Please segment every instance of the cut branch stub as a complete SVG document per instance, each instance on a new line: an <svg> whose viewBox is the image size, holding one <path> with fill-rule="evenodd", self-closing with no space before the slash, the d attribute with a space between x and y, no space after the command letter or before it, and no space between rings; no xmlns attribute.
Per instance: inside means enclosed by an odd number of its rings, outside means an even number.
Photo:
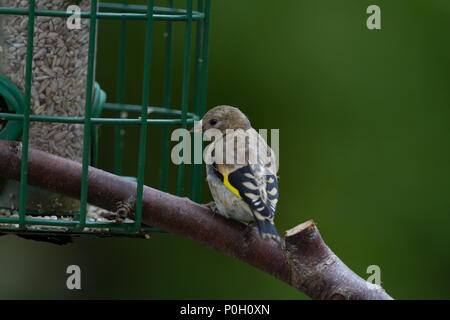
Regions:
<svg viewBox="0 0 450 320"><path fill-rule="evenodd" d="M380 287L367 282L358 276L343 263L329 248L324 242L314 222L311 219L287 231L285 239L286 247L284 251L286 258L289 262L291 273L290 283L299 290L307 294L315 299L330 299L339 300L362 299L393 299Z"/></svg>

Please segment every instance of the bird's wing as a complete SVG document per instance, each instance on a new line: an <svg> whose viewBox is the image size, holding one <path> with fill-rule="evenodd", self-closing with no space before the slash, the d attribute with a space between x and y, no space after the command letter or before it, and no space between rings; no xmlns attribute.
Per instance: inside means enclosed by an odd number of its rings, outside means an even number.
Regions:
<svg viewBox="0 0 450 320"><path fill-rule="evenodd" d="M278 200L278 188L277 179L274 174L267 174L267 171L264 166L258 164L241 167L229 173L226 165L219 165L215 164L216 174L226 187L236 195L247 203L254 214L256 219L261 220L270 220L273 224L274 213L275 213Z"/></svg>
<svg viewBox="0 0 450 320"><path fill-rule="evenodd" d="M273 219L273 217L278 199L278 187L276 173L276 164L275 155L272 149L268 146L263 138L252 128L246 131L240 130L236 130L219 139L214 142L215 151L219 150L223 150L225 158L220 158L226 161L226 157L231 150L234 155L231 163L214 163L214 167L219 177L228 188L235 194L247 203L258 218L265 219Z"/></svg>
<svg viewBox="0 0 450 320"><path fill-rule="evenodd" d="M277 168L276 157L274 152L267 144L264 138L255 130L252 128L247 131L247 135L251 138L248 147L247 145L249 156L249 160L256 159L256 164L259 164L263 166L266 174L271 174L276 175L278 169ZM255 164L255 162L250 161L250 164Z"/></svg>
<svg viewBox="0 0 450 320"><path fill-rule="evenodd" d="M252 212L258 227L259 232L262 239L273 239L281 244L282 240L278 233L274 224L274 216L278 200L278 188L276 176L272 174L265 174L267 171L263 165L250 165L240 168L230 173L228 177L224 179L224 184L227 185L227 183L236 191L238 196L248 205Z"/></svg>

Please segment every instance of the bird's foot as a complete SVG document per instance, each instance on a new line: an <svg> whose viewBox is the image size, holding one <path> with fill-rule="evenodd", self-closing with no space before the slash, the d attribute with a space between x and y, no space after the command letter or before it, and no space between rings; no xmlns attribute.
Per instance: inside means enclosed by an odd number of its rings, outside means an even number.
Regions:
<svg viewBox="0 0 450 320"><path fill-rule="evenodd" d="M251 234L252 234L253 228L256 224L256 222L254 221L250 221L248 222L244 222L246 226L245 225L244 233L244 237L246 241L249 239Z"/></svg>
<svg viewBox="0 0 450 320"><path fill-rule="evenodd" d="M205 205L213 214L214 217L214 215L219 213L218 210L216 203L213 201Z"/></svg>
<svg viewBox="0 0 450 320"><path fill-rule="evenodd" d="M250 221L246 222L246 230L250 229L250 230L255 226L257 225L255 221Z"/></svg>

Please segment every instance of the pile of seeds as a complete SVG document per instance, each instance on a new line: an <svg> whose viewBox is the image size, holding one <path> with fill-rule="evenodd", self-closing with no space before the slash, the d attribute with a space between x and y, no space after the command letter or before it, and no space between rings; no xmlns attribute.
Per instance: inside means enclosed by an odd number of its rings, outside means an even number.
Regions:
<svg viewBox="0 0 450 320"><path fill-rule="evenodd" d="M34 44L32 70L31 97L30 113L35 115L84 117L86 90L89 38L89 19L81 19L81 29L68 29L66 18L36 16L34 27ZM24 94L25 83L28 21L28 17L23 15L1 15L0 34L0 74L13 82ZM30 147L38 149L60 156L81 162L83 154L83 125L75 124L40 122L31 122L29 134ZM66 11L68 6L76 3L72 0L37 0L36 5L36 10L53 10ZM29 4L29 0L0 0L0 6L27 9ZM84 0L77 3L82 11L90 11L90 0ZM79 207L78 200L72 200L73 207ZM69 211L73 208L57 208ZM67 198L59 203L67 203ZM0 206L9 207L7 203Z"/></svg>
<svg viewBox="0 0 450 320"><path fill-rule="evenodd" d="M87 222L98 222L113 223L116 221L107 218L104 216L113 216L113 213L104 209L90 205L87 214ZM72 221L74 217L70 216L64 216L48 215L42 216L30 215L26 215L27 218L51 220L59 220ZM65 227L56 226L36 225L31 225L27 227L30 230L48 230L61 231L65 231L68 229ZM0 217L19 218L19 213L17 209L13 208L9 209L0 209ZM85 231L90 232L106 232L110 229L106 228L85 228ZM0 223L0 227L10 227L17 228L20 226L17 224ZM129 219L126 219L126 222L133 222Z"/></svg>
<svg viewBox="0 0 450 320"><path fill-rule="evenodd" d="M67 27L67 19L58 17L35 17L35 23L31 94L31 114L42 115L84 117L86 87L89 35L89 19L81 19L81 28L72 30ZM1 74L11 81L24 93L26 64L28 17L20 15L2 15L2 40L0 44L2 54L0 69ZM82 156L83 126L79 124L61 124L41 122L30 122L30 146L57 155L81 162ZM36 6L36 10L58 10L65 11L69 5L74 4L73 0L60 1L48 0L38 0ZM0 0L3 7L28 8L29 1L19 0ZM90 11L90 1L81 1L79 5L82 11Z"/></svg>

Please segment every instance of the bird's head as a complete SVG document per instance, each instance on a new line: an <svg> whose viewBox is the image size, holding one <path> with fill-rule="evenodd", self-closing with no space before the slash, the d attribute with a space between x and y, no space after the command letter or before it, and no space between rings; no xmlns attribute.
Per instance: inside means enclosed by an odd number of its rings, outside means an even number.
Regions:
<svg viewBox="0 0 450 320"><path fill-rule="evenodd" d="M231 129L235 130L240 129L246 130L252 127L251 126L250 122L244 113L237 108L230 106L222 105L224 106L217 106L208 111L204 116L200 122L197 122L191 130L191 132L199 132L208 130L213 128L219 130L224 134L227 129Z"/></svg>

